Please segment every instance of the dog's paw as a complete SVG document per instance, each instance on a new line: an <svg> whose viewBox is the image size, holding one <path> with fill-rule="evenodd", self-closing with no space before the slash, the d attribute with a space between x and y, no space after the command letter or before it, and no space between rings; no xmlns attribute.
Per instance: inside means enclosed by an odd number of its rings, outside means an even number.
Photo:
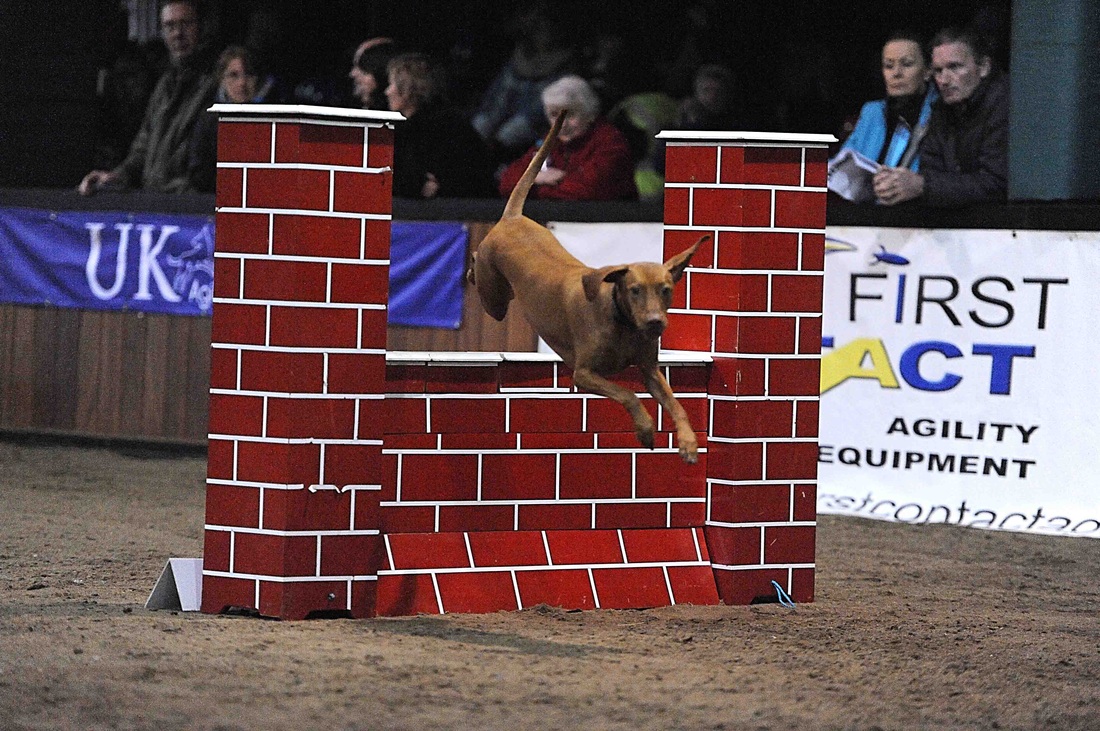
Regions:
<svg viewBox="0 0 1100 731"><path fill-rule="evenodd" d="M651 424L648 428L640 428L636 429L636 438L642 446L648 449L654 449L654 429Z"/></svg>
<svg viewBox="0 0 1100 731"><path fill-rule="evenodd" d="M698 442L693 436L690 440L680 440L679 445L679 454L683 462L687 464L696 464L698 461Z"/></svg>

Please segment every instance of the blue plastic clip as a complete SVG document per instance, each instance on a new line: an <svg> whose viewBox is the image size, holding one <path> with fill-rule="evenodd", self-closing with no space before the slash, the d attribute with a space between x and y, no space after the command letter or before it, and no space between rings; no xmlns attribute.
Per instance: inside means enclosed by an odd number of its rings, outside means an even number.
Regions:
<svg viewBox="0 0 1100 731"><path fill-rule="evenodd" d="M795 603L781 585L773 579L771 583L776 590L779 603L783 606L789 608L795 608Z"/></svg>

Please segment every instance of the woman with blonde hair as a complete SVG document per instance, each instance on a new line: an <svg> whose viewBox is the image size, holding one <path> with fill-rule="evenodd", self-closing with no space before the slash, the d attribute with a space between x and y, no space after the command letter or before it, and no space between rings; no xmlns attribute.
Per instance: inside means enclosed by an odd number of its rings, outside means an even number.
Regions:
<svg viewBox="0 0 1100 731"><path fill-rule="evenodd" d="M414 198L454 197L492 197L492 175L489 151L467 120L444 103L445 84L441 67L430 57L421 53L406 53L394 57L387 66L388 82L385 93L390 109L404 115L405 121L396 123L394 137L393 192L396 196Z"/></svg>

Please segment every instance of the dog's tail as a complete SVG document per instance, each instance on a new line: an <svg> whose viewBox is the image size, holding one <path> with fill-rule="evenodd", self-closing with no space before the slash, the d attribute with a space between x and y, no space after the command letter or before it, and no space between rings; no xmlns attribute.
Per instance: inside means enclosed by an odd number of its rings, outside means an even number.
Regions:
<svg viewBox="0 0 1100 731"><path fill-rule="evenodd" d="M563 110L559 113L546 137L526 170L509 197L501 218L516 218L521 216L526 198L543 164L557 142L557 137L566 116L567 112Z"/></svg>

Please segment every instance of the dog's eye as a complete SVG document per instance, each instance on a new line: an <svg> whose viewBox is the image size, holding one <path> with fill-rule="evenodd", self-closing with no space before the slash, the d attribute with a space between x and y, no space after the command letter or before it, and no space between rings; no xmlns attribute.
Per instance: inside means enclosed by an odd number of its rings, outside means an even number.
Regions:
<svg viewBox="0 0 1100 731"><path fill-rule="evenodd" d="M638 285L633 285L629 287L629 291L631 295L636 296L641 294L641 287Z"/></svg>

